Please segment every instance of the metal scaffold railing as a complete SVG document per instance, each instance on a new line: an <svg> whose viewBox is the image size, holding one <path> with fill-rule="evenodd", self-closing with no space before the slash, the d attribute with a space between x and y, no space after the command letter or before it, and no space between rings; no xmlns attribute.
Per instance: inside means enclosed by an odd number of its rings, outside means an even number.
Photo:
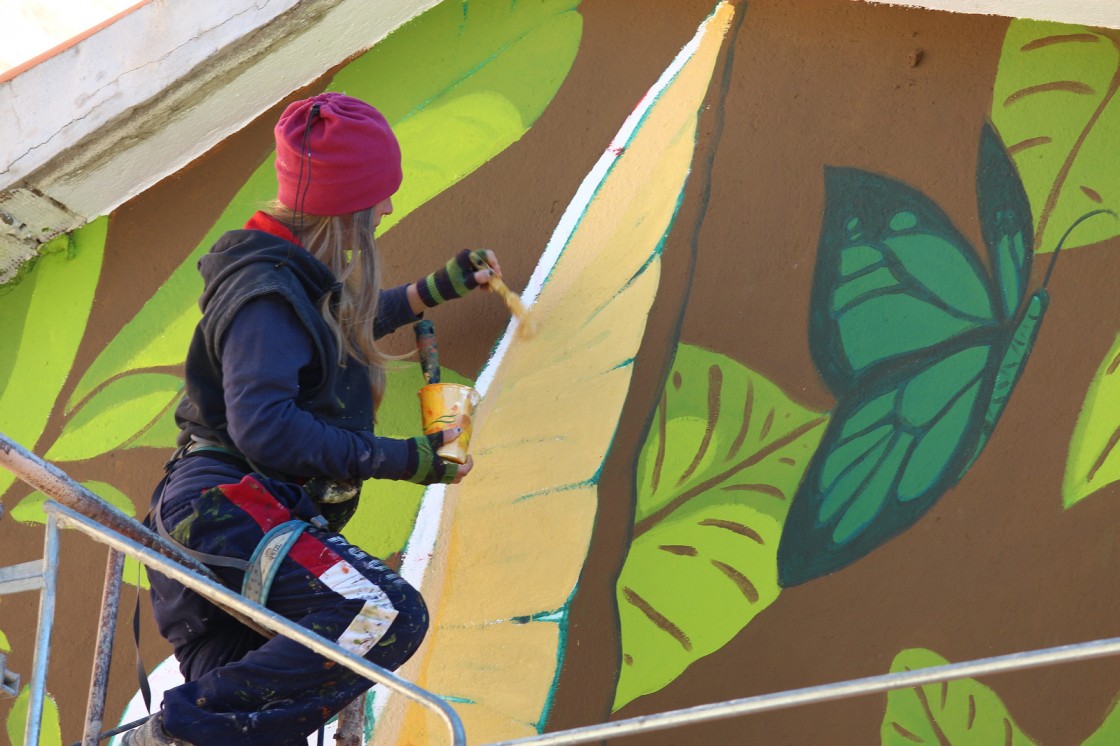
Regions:
<svg viewBox="0 0 1120 746"><path fill-rule="evenodd" d="M24 744L37 746L45 688L58 561L58 528L71 527L109 547L109 561L83 746L95 746L101 728L113 629L115 625L124 555L130 556L201 594L246 623L269 634L284 634L330 659L433 710L447 727L452 745L467 744L463 724L454 709L441 698L381 668L232 591L217 582L209 570L69 478L65 474L0 434L0 464L53 499L44 504L47 521L44 560L0 569L0 593L40 589L40 613ZM1120 655L1120 637L1116 637L807 687L608 722L512 740L493 742L489 746L562 746L600 741L764 712L881 693L960 679L978 677Z"/></svg>
<svg viewBox="0 0 1120 746"><path fill-rule="evenodd" d="M46 550L41 566L43 579L29 586L22 571L19 590L41 589L39 622L24 739L24 746L38 746L56 597L55 581L58 567L58 530L61 526L75 529L108 546L110 551L101 625L82 746L95 746L99 739L112 638L119 598L122 557L127 555L194 590L239 619L270 636L279 633L297 641L325 657L432 710L447 727L451 744L458 746L467 743L462 723L456 711L444 700L221 585L209 569L93 493L56 468L0 433L0 464L52 499L43 504L47 515Z"/></svg>

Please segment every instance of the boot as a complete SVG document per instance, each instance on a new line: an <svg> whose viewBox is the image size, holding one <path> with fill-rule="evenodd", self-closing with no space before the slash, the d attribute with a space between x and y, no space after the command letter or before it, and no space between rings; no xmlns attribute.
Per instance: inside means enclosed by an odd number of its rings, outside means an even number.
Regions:
<svg viewBox="0 0 1120 746"><path fill-rule="evenodd" d="M122 746L194 746L185 741L171 737L162 728L162 712L156 712L143 723L137 727L125 733L122 740Z"/></svg>

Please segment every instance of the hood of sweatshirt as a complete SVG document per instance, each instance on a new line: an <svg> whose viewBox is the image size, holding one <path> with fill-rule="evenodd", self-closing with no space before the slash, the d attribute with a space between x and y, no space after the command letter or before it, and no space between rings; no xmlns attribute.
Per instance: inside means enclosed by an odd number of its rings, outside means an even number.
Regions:
<svg viewBox="0 0 1120 746"><path fill-rule="evenodd" d="M267 274L271 271L289 273L306 292L308 297L316 301L329 293L337 293L342 287L329 268L301 247L283 225L259 212L248 223L246 229L229 231L218 240L210 251L199 260L198 267L204 282L204 289L199 300L200 309L205 312L211 300L228 279L246 270L255 273Z"/></svg>

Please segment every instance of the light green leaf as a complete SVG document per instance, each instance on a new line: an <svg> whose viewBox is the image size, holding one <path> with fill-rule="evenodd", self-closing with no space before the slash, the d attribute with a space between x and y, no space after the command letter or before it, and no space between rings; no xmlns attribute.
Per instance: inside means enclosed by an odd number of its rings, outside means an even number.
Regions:
<svg viewBox="0 0 1120 746"><path fill-rule="evenodd" d="M147 447L171 450L176 446L177 438L180 432L175 420L175 411L181 397L176 397L171 400L163 413L147 428L143 430L134 438L126 442L121 448L127 449Z"/></svg>
<svg viewBox="0 0 1120 746"><path fill-rule="evenodd" d="M1001 744L1005 746L1024 746L1035 743L1014 721L999 697L988 687L971 678L888 692L880 742L885 746L913 746L917 743L942 744ZM949 662L929 650L916 648L902 651L894 659L890 671L896 673L944 665Z"/></svg>
<svg viewBox="0 0 1120 746"><path fill-rule="evenodd" d="M0 317L3 321L3 330L0 334L0 421L5 435L32 450L41 436L62 386L71 372L74 357L84 334L102 265L107 219L102 218L47 244L32 270L23 275L21 281L0 297ZM0 470L0 495L7 491L15 477L9 470Z"/></svg>
<svg viewBox="0 0 1120 746"><path fill-rule="evenodd" d="M614 704L616 710L641 695L660 690L698 659L723 647L778 596L776 552L789 502L824 431L827 418L793 403L775 384L733 360L701 348L681 344L638 462L636 523L633 540L617 587L624 659Z"/></svg>
<svg viewBox="0 0 1120 746"><path fill-rule="evenodd" d="M992 118L1012 154L1030 199L1036 227L1036 252L1052 252L1060 236L1081 216L1101 207L1120 212L1120 159L1115 145L1120 139L1120 100L1115 95L1120 84L1120 31L1019 19L1011 21L1006 34L993 93ZM1120 235L1120 222L1098 218L1087 222L1070 236L1067 247L1093 244Z"/></svg>
<svg viewBox="0 0 1120 746"><path fill-rule="evenodd" d="M1115 447L1120 439L1120 374L1116 373L1120 365L1120 335L1104 358L1091 382L1071 438L1062 488L1063 505L1068 508L1102 488L1120 479L1120 454Z"/></svg>
<svg viewBox="0 0 1120 746"><path fill-rule="evenodd" d="M1083 742L1082 746L1114 746L1120 742L1120 699L1114 701L1112 707L1099 729Z"/></svg>
<svg viewBox="0 0 1120 746"><path fill-rule="evenodd" d="M122 581L127 584L145 590L150 588L147 570L139 561L129 556L126 556L122 574Z"/></svg>
<svg viewBox="0 0 1120 746"><path fill-rule="evenodd" d="M543 112L570 70L582 35L582 17L575 11L579 0L547 0L533 3L476 3L444 2L399 29L339 73L328 88L370 101L384 113L400 139L405 177L400 192L394 198L394 213L383 221L385 231L423 203L478 168L520 138Z"/></svg>
<svg viewBox="0 0 1120 746"><path fill-rule="evenodd" d="M25 685L16 699L9 712L6 724L6 728L11 746L24 746L24 734L30 702L30 687ZM44 698L42 714L40 725L38 742L40 746L61 746L62 742L59 714L57 705L53 697L48 693Z"/></svg>
<svg viewBox="0 0 1120 746"><path fill-rule="evenodd" d="M111 381L85 402L66 424L61 435L45 455L51 461L74 461L92 458L120 447L139 436L161 419L179 398L183 383L180 377L159 373L135 373Z"/></svg>
<svg viewBox="0 0 1120 746"><path fill-rule="evenodd" d="M371 479L364 484L358 510L343 531L350 541L376 556L384 558L401 551L411 534L425 487L405 481ZM376 425L377 434L389 437L413 437L421 433L418 391L424 382L418 363L410 361L389 368L387 372L387 387ZM447 367L441 367L443 382L471 385L471 381Z"/></svg>
<svg viewBox="0 0 1120 746"><path fill-rule="evenodd" d="M491 93L479 93L458 98L417 113L395 128L405 153L403 168L406 176L401 189L393 198L394 212L383 220L382 230L387 230L411 212L478 167L495 154L497 144L504 146L519 139L526 130L514 105L504 97ZM409 148L414 143L418 146Z"/></svg>
<svg viewBox="0 0 1120 746"><path fill-rule="evenodd" d="M5 633L0 629L0 650L6 653L10 653L11 649L9 641Z"/></svg>
<svg viewBox="0 0 1120 746"><path fill-rule="evenodd" d="M131 371L182 365L193 330L201 316L197 303L203 288L202 280L197 269L197 261L225 231L241 227L259 206L276 196L276 181L271 156L254 173L234 198L202 241L96 358L80 380L67 404L68 413L101 387Z"/></svg>

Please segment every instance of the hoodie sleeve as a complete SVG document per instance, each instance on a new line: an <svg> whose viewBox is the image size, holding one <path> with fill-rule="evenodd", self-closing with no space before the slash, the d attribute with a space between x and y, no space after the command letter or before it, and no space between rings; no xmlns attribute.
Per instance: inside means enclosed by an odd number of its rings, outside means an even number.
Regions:
<svg viewBox="0 0 1120 746"><path fill-rule="evenodd" d="M328 425L296 405L301 370L314 360L313 342L292 308L279 296L267 295L248 301L237 313L221 341L221 360L228 432L234 443L255 465L298 477L325 476L334 479L400 478L408 473L413 447L411 441L375 436L372 431L353 431Z"/></svg>
<svg viewBox="0 0 1120 746"><path fill-rule="evenodd" d="M374 328L375 338L380 338L407 324L416 322L423 317L413 313L407 298L407 283L387 290L382 290L379 296L378 305Z"/></svg>

